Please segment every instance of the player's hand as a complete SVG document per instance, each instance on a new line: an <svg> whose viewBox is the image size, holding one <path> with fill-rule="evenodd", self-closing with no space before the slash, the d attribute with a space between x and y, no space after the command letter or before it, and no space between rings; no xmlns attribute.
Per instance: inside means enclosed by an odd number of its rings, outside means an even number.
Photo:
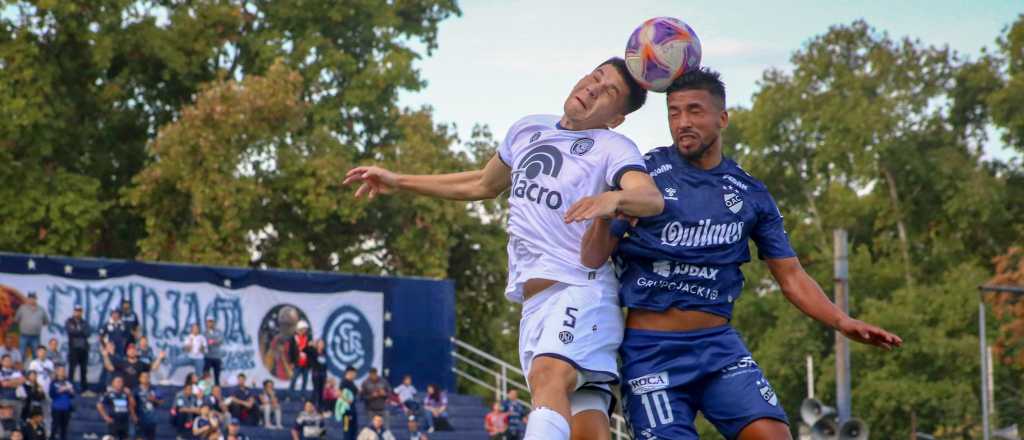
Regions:
<svg viewBox="0 0 1024 440"><path fill-rule="evenodd" d="M888 350L898 347L902 345L902 339L896 335L876 326L848 317L846 317L838 323L837 328L843 335L850 339L860 343L876 346Z"/></svg>
<svg viewBox="0 0 1024 440"><path fill-rule="evenodd" d="M386 169L374 166L361 166L352 169L347 173L343 184L347 185L356 182L361 182L360 186L355 193L355 197L359 198L365 195L368 199L372 199L379 194L387 194L393 192L397 189L397 181L398 175Z"/></svg>
<svg viewBox="0 0 1024 440"><path fill-rule="evenodd" d="M579 200L568 209L564 217L565 223L581 222L591 220L598 218L611 218L615 215L619 205L621 194L619 191L609 191L595 196L585 197Z"/></svg>

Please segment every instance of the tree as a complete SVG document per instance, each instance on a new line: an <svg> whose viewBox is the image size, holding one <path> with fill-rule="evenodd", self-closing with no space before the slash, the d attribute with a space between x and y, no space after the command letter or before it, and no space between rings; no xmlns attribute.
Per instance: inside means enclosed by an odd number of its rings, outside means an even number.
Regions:
<svg viewBox="0 0 1024 440"><path fill-rule="evenodd" d="M832 229L847 228L850 238L851 314L885 326L904 337L907 346L891 354L860 346L853 347L854 414L872 424L872 437L897 438L908 435L910 411L916 412L921 430L966 439L978 430L978 366L956 360L977 356L977 330L967 324L976 305L975 286L983 281L990 259L1021 238L1019 193L1019 168L1011 163L981 160L981 148L992 111L989 96L1001 88L999 58L987 56L975 61L961 60L945 48L930 47L911 39L895 41L860 21L830 29L793 54L793 71L768 70L749 109L732 109L726 149L754 176L764 181L777 199L793 243L808 272L830 291L832 274ZM804 317L783 299L761 264L744 266L748 281L745 303L735 313L735 325L746 335L749 346L795 421L804 387L803 358L808 353L820 361L818 394L827 401L834 401L833 332Z"/></svg>
<svg viewBox="0 0 1024 440"><path fill-rule="evenodd" d="M0 181L16 183L5 188L7 200L18 199L15 215L4 216L0 229L6 232L0 244L13 251L133 258L140 252L136 245L146 237L146 221L120 198L150 157L145 149L160 127L176 119L205 82L266 74L277 58L302 75L300 97L311 106L303 118L318 122L302 126L345 145L350 154L372 155L376 146L399 140L397 98L399 90L415 90L422 84L411 64L418 55L407 42L421 40L428 52L435 47L438 22L460 11L452 0L374 0L347 4L344 9L329 1L301 2L250 0L184 2L123 0L75 1L5 1L0 21L0 144L6 166Z"/></svg>

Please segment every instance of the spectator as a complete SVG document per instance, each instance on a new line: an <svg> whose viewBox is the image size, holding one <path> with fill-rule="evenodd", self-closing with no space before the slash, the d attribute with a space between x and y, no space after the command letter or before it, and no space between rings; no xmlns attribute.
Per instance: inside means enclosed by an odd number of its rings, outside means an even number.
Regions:
<svg viewBox="0 0 1024 440"><path fill-rule="evenodd" d="M288 356L293 372L289 387L289 392L294 391L297 380L301 377L302 384L299 389L300 393L305 391L309 374L309 360L307 356L306 349L310 344L309 324L305 321L300 321L296 327L296 333L293 337L288 347Z"/></svg>
<svg viewBox="0 0 1024 440"><path fill-rule="evenodd" d="M5 354L0 357L0 406L5 404L13 408L14 417L20 417L22 408L22 402L17 398L18 390L25 381L20 371L13 368L13 363L10 355Z"/></svg>
<svg viewBox="0 0 1024 440"><path fill-rule="evenodd" d="M508 426L507 437L511 440L519 440L525 433L525 422L524 418L528 411L525 405L518 398L518 390L514 389L510 389L507 394L507 398L502 401L502 410L508 414Z"/></svg>
<svg viewBox="0 0 1024 440"><path fill-rule="evenodd" d="M420 406L415 399L418 391L413 385L412 379L411 375L405 375L402 382L394 391L397 395L399 400L402 404L406 415L415 415L418 411Z"/></svg>
<svg viewBox="0 0 1024 440"><path fill-rule="evenodd" d="M127 299L123 299L121 303L120 315L123 322L128 333L129 337L128 343L134 343L136 342L140 332L140 322L138 316L133 310L132 303Z"/></svg>
<svg viewBox="0 0 1024 440"><path fill-rule="evenodd" d="M60 353L60 348L59 341L55 338L51 338L47 344L47 357L46 359L51 361L55 367L62 365L66 365L63 358Z"/></svg>
<svg viewBox="0 0 1024 440"><path fill-rule="evenodd" d="M52 379L55 367L54 363L49 358L47 354L47 348L42 346L36 347L36 357L29 363L28 370L36 372L39 383L45 389L49 389L49 385Z"/></svg>
<svg viewBox="0 0 1024 440"><path fill-rule="evenodd" d="M208 349L204 358L204 372L208 370L213 370L213 380L216 385L220 385L220 377L222 365L222 345L224 341L224 333L216 328L216 321L212 318L206 319L206 331L205 335Z"/></svg>
<svg viewBox="0 0 1024 440"><path fill-rule="evenodd" d="M163 403L156 390L151 387L151 374L148 372L140 372L138 379L138 387L134 389L132 394L134 399L138 421L136 429L136 437L147 440L154 440L156 436L157 426L157 418L156 409Z"/></svg>
<svg viewBox="0 0 1024 440"><path fill-rule="evenodd" d="M364 428L360 433L357 440L396 440L393 434L386 428L384 418L380 415L373 415L371 425Z"/></svg>
<svg viewBox="0 0 1024 440"><path fill-rule="evenodd" d="M158 379L162 376L160 367L164 364L162 362L156 363L157 356L161 356L162 360L166 360L166 350L162 350L159 354L155 352L153 348L149 343L148 337L144 336L139 336L137 339L137 343L136 348L138 352L139 360L150 365L150 379L151 383L158 383Z"/></svg>
<svg viewBox="0 0 1024 440"><path fill-rule="evenodd" d="M205 353L207 350L207 343L206 339L200 332L200 328L198 324L192 324L189 335L184 339L184 349L187 353L188 360L193 367L196 374L202 376L203 370Z"/></svg>
<svg viewBox="0 0 1024 440"><path fill-rule="evenodd" d="M257 403L256 392L247 386L246 377L243 373L237 376L237 387L232 394L228 403L228 408L232 416L238 418L243 423L249 425L256 425L258 414L255 410Z"/></svg>
<svg viewBox="0 0 1024 440"><path fill-rule="evenodd" d="M227 421L230 417L226 400L223 395L221 386L215 385L211 389L210 395L204 395L203 401L211 406L211 407L218 415L222 421Z"/></svg>
<svg viewBox="0 0 1024 440"><path fill-rule="evenodd" d="M188 387L192 389L192 394L198 401L201 397L202 391L197 382L197 377L195 373L188 373L185 378L182 386Z"/></svg>
<svg viewBox="0 0 1024 440"><path fill-rule="evenodd" d="M323 397L325 383L327 376L327 359L325 351L325 343L323 339L318 339L312 344L307 346L305 350L312 379L313 385L313 399L318 410L322 412L324 410Z"/></svg>
<svg viewBox="0 0 1024 440"><path fill-rule="evenodd" d="M3 347L0 347L0 356L7 355L11 357L12 361L12 367L19 370L23 367L23 353L18 349L19 339L15 333L8 333L4 340L5 344Z"/></svg>
<svg viewBox="0 0 1024 440"><path fill-rule="evenodd" d="M116 309L111 311L107 322L100 330L100 339L102 344L111 343L114 345L114 353L120 356L125 355L127 346L130 342L131 336L130 332L122 319L120 311Z"/></svg>
<svg viewBox="0 0 1024 440"><path fill-rule="evenodd" d="M101 365L100 374L97 384L94 388L102 394L106 392L112 375L105 367ZM116 343L109 341L104 342L101 340L100 354L102 358L105 354L112 357L112 359L120 357L116 353Z"/></svg>
<svg viewBox="0 0 1024 440"><path fill-rule="evenodd" d="M410 440L429 440L429 436L425 432L421 431L417 420L415 416L409 416L408 424L407 426L410 434L409 436Z"/></svg>
<svg viewBox="0 0 1024 440"><path fill-rule="evenodd" d="M241 433L240 432L240 421L236 418L232 418L229 423L227 431L226 440L249 440L249 437Z"/></svg>
<svg viewBox="0 0 1024 440"><path fill-rule="evenodd" d="M186 382L185 386L182 389L175 397L175 404L171 411L172 423L175 427L179 437L190 437L193 419L200 414L199 402L194 393L194 386Z"/></svg>
<svg viewBox="0 0 1024 440"><path fill-rule="evenodd" d="M25 380L18 392L18 396L22 399L22 405L21 417L23 421L27 421L33 409L37 408L42 415L43 409L47 399L46 391L40 384L38 380L38 374L34 371L28 371L25 376Z"/></svg>
<svg viewBox="0 0 1024 440"><path fill-rule="evenodd" d="M198 383L199 388L201 388L203 396L208 396L211 392L214 386L215 386L212 374L210 371L206 371L201 374L201 378Z"/></svg>
<svg viewBox="0 0 1024 440"><path fill-rule="evenodd" d="M27 350L33 350L40 345L40 334L44 326L49 324L49 318L45 310L38 306L36 292L30 292L27 296L27 301L19 306L15 314L15 320L18 325L20 336L20 340L19 351L23 353Z"/></svg>
<svg viewBox="0 0 1024 440"><path fill-rule="evenodd" d="M138 349L131 343L127 348L127 355L123 358L115 357L108 351L102 352L103 356L104 368L112 374L121 376L124 380L125 385L129 390L133 390L138 386L140 373L149 372L154 368L158 368L166 354L165 352L161 352L152 365L145 362L141 359L138 353Z"/></svg>
<svg viewBox="0 0 1024 440"><path fill-rule="evenodd" d="M10 440L24 440L24 437L20 429L20 428L17 430L15 430L10 433Z"/></svg>
<svg viewBox="0 0 1024 440"><path fill-rule="evenodd" d="M16 432L20 425L19 419L15 416L15 412L9 401L4 401L0 400L0 438L12 438L11 433Z"/></svg>
<svg viewBox="0 0 1024 440"><path fill-rule="evenodd" d="M73 383L67 379L66 368L62 365L56 367L55 372L54 379L48 387L51 404L51 417L52 421L51 428L52 438L55 440L67 440L68 436L68 425L70 421L73 400L75 392Z"/></svg>
<svg viewBox="0 0 1024 440"><path fill-rule="evenodd" d="M265 427L269 429L284 429L282 425L282 411L280 403L275 393L273 381L266 379L263 383L262 392L260 396L260 405L263 415L263 422ZM273 424L272 420L277 420Z"/></svg>
<svg viewBox="0 0 1024 440"><path fill-rule="evenodd" d="M424 410L425 422L428 426L428 432L434 432L434 430L452 430L448 420L447 410L448 402L446 393L436 385L431 384L427 386L427 390L424 402Z"/></svg>
<svg viewBox="0 0 1024 440"><path fill-rule="evenodd" d="M80 384L80 390L87 391L87 371L89 352L89 346L88 339L91 333L91 329L83 317L83 309L81 305L76 304L71 318L67 319L65 323L65 329L67 333L68 341L68 347L67 362L69 370L69 379L73 381L76 368L79 372Z"/></svg>
<svg viewBox="0 0 1024 440"><path fill-rule="evenodd" d="M130 421L136 419L136 416L128 394L125 392L123 379L119 376L115 376L111 383L111 387L97 403L96 407L101 417L108 426L108 434L118 440L128 440Z"/></svg>
<svg viewBox="0 0 1024 440"><path fill-rule="evenodd" d="M360 394L355 382L357 371L352 367L347 367L340 388L340 393L338 401L335 406L335 417L339 419L342 423L343 435L343 440L355 440L358 432L358 423L355 405L356 397Z"/></svg>
<svg viewBox="0 0 1024 440"><path fill-rule="evenodd" d="M334 378L328 377L326 381L322 395L322 404L319 409L329 418L334 413L334 409L340 394L340 391Z"/></svg>
<svg viewBox="0 0 1024 440"><path fill-rule="evenodd" d="M42 346L36 347L36 355L29 365L28 370L36 373L39 386L44 398L41 403L41 410L43 415L44 425L49 432L52 422L52 418L50 400L48 393L53 376L55 367L53 362L49 359L47 347Z"/></svg>
<svg viewBox="0 0 1024 440"><path fill-rule="evenodd" d="M211 432L219 432L220 423L219 422L219 418L212 407L207 403L203 403L200 408L200 414L196 417L192 426L192 435L198 439L203 439L208 438Z"/></svg>
<svg viewBox="0 0 1024 440"><path fill-rule="evenodd" d="M506 436L508 428L508 413L504 412L501 402L494 402L492 406L492 411L485 416L485 428L489 435L491 440L507 440Z"/></svg>
<svg viewBox="0 0 1024 440"><path fill-rule="evenodd" d="M322 415L317 411L313 400L306 400L304 404L304 409L298 416L292 430L292 440L318 440L327 438L326 421Z"/></svg>
<svg viewBox="0 0 1024 440"><path fill-rule="evenodd" d="M384 418L386 424L388 417L386 406L387 401L391 388L387 381L378 375L376 368L370 368L367 379L362 384L360 394L365 403L366 412L370 416L379 415Z"/></svg>
<svg viewBox="0 0 1024 440"><path fill-rule="evenodd" d="M46 429L44 425L44 417L41 410L34 408L28 415L27 423L25 424L21 430L25 440L47 440L47 436Z"/></svg>

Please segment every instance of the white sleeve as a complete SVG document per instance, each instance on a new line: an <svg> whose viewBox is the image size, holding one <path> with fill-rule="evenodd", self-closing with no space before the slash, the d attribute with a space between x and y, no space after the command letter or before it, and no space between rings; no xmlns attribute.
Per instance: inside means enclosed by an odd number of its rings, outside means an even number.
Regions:
<svg viewBox="0 0 1024 440"><path fill-rule="evenodd" d="M513 168L514 156L512 150L512 146L516 141L519 135L524 121L528 118L523 118L516 121L509 129L498 148L497 153L499 157L508 167Z"/></svg>
<svg viewBox="0 0 1024 440"><path fill-rule="evenodd" d="M647 172L644 160L637 147L632 141L623 136L614 136L606 140L609 144L607 158L606 176L605 179L607 184L612 188L619 188L620 178L628 171L636 171Z"/></svg>

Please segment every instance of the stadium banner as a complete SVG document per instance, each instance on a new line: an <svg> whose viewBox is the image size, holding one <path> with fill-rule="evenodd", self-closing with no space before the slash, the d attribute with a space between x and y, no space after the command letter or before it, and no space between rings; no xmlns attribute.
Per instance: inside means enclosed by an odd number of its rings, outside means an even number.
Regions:
<svg viewBox="0 0 1024 440"><path fill-rule="evenodd" d="M279 388L287 387L293 371L287 361L288 347L299 321L308 322L313 338L324 338L330 375L340 377L347 366L356 368L361 379L373 366L397 382L401 374L414 374L421 384L434 383L450 388L455 382L450 373L450 341L454 328L454 294L451 282L417 279L349 276L330 273L257 270L46 257L0 254L0 285L11 287L25 295L35 293L51 321L42 334L43 344L52 337L59 341L62 353L66 353L65 320L71 316L75 305L82 305L85 318L92 329L89 376L97 381L102 364L98 342L99 328L124 299L131 302L142 332L156 353L166 351L166 357L154 380L179 384L192 371L183 342L194 323L205 329L207 318L213 318L225 337L222 346L222 383L234 385L237 373L245 373L249 382L273 379ZM0 299L0 316L11 314L25 298L5 292ZM433 316L415 302L435 296L450 307L435 308ZM397 314L406 319L396 325L391 317ZM438 343L447 348L447 353L436 349ZM436 320L450 317L451 325ZM16 325L5 331L14 335ZM434 344L434 350L420 343ZM404 348L398 354L388 352Z"/></svg>

